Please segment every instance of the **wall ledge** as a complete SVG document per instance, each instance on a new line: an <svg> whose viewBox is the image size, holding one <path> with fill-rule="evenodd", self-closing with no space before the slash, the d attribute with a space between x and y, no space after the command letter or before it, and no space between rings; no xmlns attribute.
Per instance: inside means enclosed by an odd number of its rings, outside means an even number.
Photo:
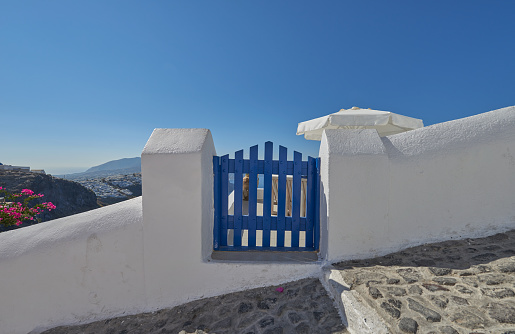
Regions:
<svg viewBox="0 0 515 334"><path fill-rule="evenodd" d="M210 131L207 129L170 129L157 128L153 132L146 144L141 155L164 154L180 154L193 153L202 151L203 146Z"/></svg>
<svg viewBox="0 0 515 334"><path fill-rule="evenodd" d="M460 119L441 123L414 130L381 138L387 149L388 154L394 157L405 156L415 156L433 152L449 151L483 143L491 142L506 137L515 138L515 105Z"/></svg>
<svg viewBox="0 0 515 334"><path fill-rule="evenodd" d="M326 142L329 155L342 156L372 155L383 154L385 153L385 148L376 130L374 129L355 129L351 130L335 129L326 129L322 135Z"/></svg>
<svg viewBox="0 0 515 334"><path fill-rule="evenodd" d="M105 207L104 207L70 216L57 219L23 228L0 233L0 261L14 258L29 252L37 252L49 247L53 247L59 243L61 244L75 239L88 236L92 233L99 233L106 232L118 229L128 225L137 224L142 225L142 196Z"/></svg>

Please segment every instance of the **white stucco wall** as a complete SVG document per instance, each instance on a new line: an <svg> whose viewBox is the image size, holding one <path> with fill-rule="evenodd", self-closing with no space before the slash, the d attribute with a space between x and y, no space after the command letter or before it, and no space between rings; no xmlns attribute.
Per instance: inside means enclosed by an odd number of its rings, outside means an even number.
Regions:
<svg viewBox="0 0 515 334"><path fill-rule="evenodd" d="M137 310L145 300L143 286L142 220L141 197L128 201L76 215L0 234L0 320L0 334L25 334L33 330L37 332L43 329L69 323L87 322L93 319L106 318Z"/></svg>
<svg viewBox="0 0 515 334"><path fill-rule="evenodd" d="M320 148L321 168L321 214L322 244L329 254L324 254L326 259L330 261L336 258L353 255L364 246L371 247L379 241L372 239L373 235L378 239L384 237L384 223L388 202L388 196L385 192L388 188L388 157L376 130L326 130L323 135Z"/></svg>
<svg viewBox="0 0 515 334"><path fill-rule="evenodd" d="M515 107L509 107L463 119L444 123L380 139L373 130L342 131L329 129L322 138L320 153L322 160L322 183L326 193L322 201L328 214L324 216L329 228L328 243L328 261L334 261L342 259L370 257L383 254L426 242L489 235L515 227Z"/></svg>
<svg viewBox="0 0 515 334"><path fill-rule="evenodd" d="M301 278L318 275L320 264L250 263L223 263L211 261L213 218L213 166L212 157L216 154L210 130L205 129L156 129L144 149L142 156L144 236L145 252L145 280L148 304L156 308L172 306L203 297L213 296L249 288L277 284Z"/></svg>
<svg viewBox="0 0 515 334"><path fill-rule="evenodd" d="M212 161L215 150L210 131L205 129L155 129L142 154L143 197L138 198L84 213L0 234L0 277L3 283L0 287L0 334L15 334L38 333L46 329L62 325L85 323L126 314L132 314L170 307L192 300L255 287L277 284L319 274L319 264L298 264L216 263L211 260L213 220L213 184Z"/></svg>

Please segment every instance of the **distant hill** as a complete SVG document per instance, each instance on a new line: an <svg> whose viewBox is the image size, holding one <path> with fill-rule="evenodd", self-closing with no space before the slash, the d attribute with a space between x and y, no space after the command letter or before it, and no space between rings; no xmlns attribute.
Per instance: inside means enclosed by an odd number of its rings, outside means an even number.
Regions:
<svg viewBox="0 0 515 334"><path fill-rule="evenodd" d="M54 175L58 177L71 180L82 180L95 178L104 177L115 175L125 175L137 173L141 173L141 157L136 157L134 158L127 158L116 160L110 161L106 163L96 166L90 168L84 172L80 173L76 173L63 175Z"/></svg>
<svg viewBox="0 0 515 334"><path fill-rule="evenodd" d="M89 173L93 172L102 171L137 168L139 173L141 170L141 157L135 157L133 158L125 158L117 160L110 161L101 165L89 168L85 173Z"/></svg>

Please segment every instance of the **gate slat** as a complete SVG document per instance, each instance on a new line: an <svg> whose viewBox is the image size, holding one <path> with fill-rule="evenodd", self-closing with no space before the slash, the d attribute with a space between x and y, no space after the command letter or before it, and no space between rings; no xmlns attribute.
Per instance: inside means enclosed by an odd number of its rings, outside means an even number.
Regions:
<svg viewBox="0 0 515 334"><path fill-rule="evenodd" d="M307 189L307 199L306 216L307 220L306 227L306 247L308 248L313 247L313 227L314 223L315 207L313 202L314 196L316 176L315 172L316 164L315 166L316 161L312 157L308 157L308 166Z"/></svg>
<svg viewBox="0 0 515 334"><path fill-rule="evenodd" d="M315 206L314 227L314 250L319 251L320 227L320 218L319 220L320 214L320 158L316 158L316 169L315 178L316 176L315 185L316 183L315 190L315 198L313 201Z"/></svg>
<svg viewBox="0 0 515 334"><path fill-rule="evenodd" d="M220 244L220 235L221 227L220 229L221 221L220 212L221 208L220 203L221 205L220 192L221 194L220 184L221 180L220 175L220 158L217 156L213 156L213 163L214 185L214 216L213 237L214 235L213 244L213 248L218 251Z"/></svg>
<svg viewBox="0 0 515 334"><path fill-rule="evenodd" d="M302 154L294 150L294 164L292 186L292 228L291 247L299 247L300 229L300 218L301 196L301 170Z"/></svg>
<svg viewBox="0 0 515 334"><path fill-rule="evenodd" d="M243 150L235 152L234 175L234 233L234 237L233 246L237 247L241 246L242 232L242 188L243 178L242 174L243 168Z"/></svg>
<svg viewBox="0 0 515 334"><path fill-rule="evenodd" d="M258 176L257 172L258 166L258 146L257 145L250 147L250 170L249 175L250 179L249 182L248 215L249 213L248 232L248 246L252 247L256 246L256 235L257 221L256 217L257 213L257 198Z"/></svg>
<svg viewBox="0 0 515 334"><path fill-rule="evenodd" d="M277 247L284 247L285 235L285 219L286 197L286 183L287 161L287 148L279 145L279 156L278 191L278 199L277 222Z"/></svg>
<svg viewBox="0 0 515 334"><path fill-rule="evenodd" d="M265 143L264 185L263 208L263 238L262 247L270 247L270 237L271 223L272 199L272 175L273 143L269 141Z"/></svg>
<svg viewBox="0 0 515 334"><path fill-rule="evenodd" d="M229 179L228 181L229 167L229 154L222 156L221 160L221 219L220 242L220 246L228 246L227 240L228 220L228 187Z"/></svg>

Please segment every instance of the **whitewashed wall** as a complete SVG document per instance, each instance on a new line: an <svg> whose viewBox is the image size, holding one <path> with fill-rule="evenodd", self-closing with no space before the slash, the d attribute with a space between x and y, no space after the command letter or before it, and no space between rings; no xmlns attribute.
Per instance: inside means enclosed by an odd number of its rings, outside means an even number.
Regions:
<svg viewBox="0 0 515 334"><path fill-rule="evenodd" d="M154 307L163 307L180 304L192 300L260 286L272 285L315 275L319 272L320 264L252 263L221 263L210 260L213 235L213 157L216 153L210 131L206 129L156 129L144 149L142 156L144 236L145 244L145 280L148 303Z"/></svg>
<svg viewBox="0 0 515 334"><path fill-rule="evenodd" d="M515 227L515 107L509 107L463 119L444 123L380 139L374 130L356 130L352 131L330 130L326 131L321 143L320 154L322 162L323 208L323 224L329 231L326 235L325 241L328 246L328 261L376 256L426 242L489 235Z"/></svg>
<svg viewBox="0 0 515 334"><path fill-rule="evenodd" d="M141 198L138 198L103 208L0 234L0 334L23 334L67 323L88 322L100 318L107 318L128 312L132 313L140 309L145 302L144 290Z"/></svg>
<svg viewBox="0 0 515 334"><path fill-rule="evenodd" d="M144 149L142 156L143 197L80 214L0 234L0 334L15 334L38 333L46 329L62 325L85 323L126 314L134 314L178 305L191 300L218 295L243 289L278 284L319 274L319 264L219 263L210 260L212 245L213 213L213 175L212 160L215 150L210 131L203 129L156 129Z"/></svg>

